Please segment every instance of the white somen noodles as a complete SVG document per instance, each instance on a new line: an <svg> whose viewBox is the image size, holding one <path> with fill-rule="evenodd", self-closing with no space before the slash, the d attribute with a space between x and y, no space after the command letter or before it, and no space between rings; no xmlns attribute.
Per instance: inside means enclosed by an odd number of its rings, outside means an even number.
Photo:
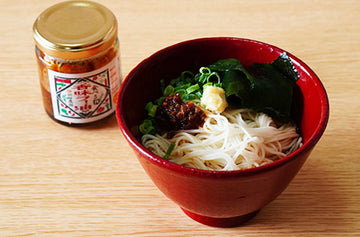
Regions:
<svg viewBox="0 0 360 237"><path fill-rule="evenodd" d="M184 166L208 170L234 170L245 169L259 166L270 163L287 155L294 151L301 146L302 138L296 131L296 127L292 124L285 124L277 127L271 117L263 113L255 113L245 109L239 109L235 110L227 110L221 113L212 113L207 111L207 117L203 126L197 129L177 131L171 138L167 138L168 134L158 135L160 134L153 135L149 134L143 135L142 140L143 145L151 151L161 157L165 155L170 144L174 143L175 147L169 158L170 161Z"/></svg>

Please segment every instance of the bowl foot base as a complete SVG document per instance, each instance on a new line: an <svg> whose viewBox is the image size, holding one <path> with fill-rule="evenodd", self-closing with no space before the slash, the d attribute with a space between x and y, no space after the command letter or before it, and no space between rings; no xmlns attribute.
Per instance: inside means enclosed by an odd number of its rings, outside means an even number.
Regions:
<svg viewBox="0 0 360 237"><path fill-rule="evenodd" d="M194 220L198 222L209 226L218 227L225 227L223 228L230 227L234 227L239 226L243 224L251 219L256 216L259 211L259 210L249 213L245 215L227 218L217 218L199 215L189 211L182 208L181 208L186 215L187 215Z"/></svg>

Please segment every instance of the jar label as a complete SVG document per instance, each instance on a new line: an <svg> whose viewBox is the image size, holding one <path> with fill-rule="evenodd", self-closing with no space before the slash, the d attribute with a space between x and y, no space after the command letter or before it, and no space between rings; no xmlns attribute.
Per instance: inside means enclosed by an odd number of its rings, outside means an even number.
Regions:
<svg viewBox="0 0 360 237"><path fill-rule="evenodd" d="M115 57L109 64L99 69L90 72L77 74L61 73L48 69L49 84L51 93L54 117L56 119L64 122L75 123L87 123L96 121L104 118L115 111L115 106L120 86L121 80L119 57Z"/></svg>

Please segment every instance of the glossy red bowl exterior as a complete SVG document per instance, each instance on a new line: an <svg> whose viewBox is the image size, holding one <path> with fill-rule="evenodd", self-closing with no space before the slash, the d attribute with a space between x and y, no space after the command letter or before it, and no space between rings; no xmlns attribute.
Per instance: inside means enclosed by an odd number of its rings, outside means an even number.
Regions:
<svg viewBox="0 0 360 237"><path fill-rule="evenodd" d="M138 127L145 115L144 106L148 102L158 98L161 94L159 80L164 79L169 80L176 77L184 70L189 70L196 72L200 66L208 65L220 59L233 57L238 59L246 66L256 62L264 63L271 62L281 54L284 50L268 44L252 40L237 38L218 37L191 40L179 43L161 50L144 60L131 71L122 84L119 95L116 113L118 123L123 134L135 152L139 161L156 186L170 199L179 205L188 216L201 223L213 226L227 227L239 225L256 215L259 210L273 200L283 191L298 172L317 143L325 130L329 115L329 106L326 92L321 82L315 73L303 62L291 54L287 52L300 74L300 78L297 82L298 87L294 94L298 108L296 120L301 130L303 138L303 146L288 156L265 166L239 171L208 171L184 167L170 162L159 157L148 151L141 143Z"/></svg>

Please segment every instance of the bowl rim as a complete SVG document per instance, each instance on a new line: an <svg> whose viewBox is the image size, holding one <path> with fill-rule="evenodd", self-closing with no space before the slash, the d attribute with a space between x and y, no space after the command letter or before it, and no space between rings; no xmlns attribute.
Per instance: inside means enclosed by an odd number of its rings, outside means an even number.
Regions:
<svg viewBox="0 0 360 237"><path fill-rule="evenodd" d="M212 178L226 178L253 175L271 170L284 165L295 160L295 158L312 150L323 134L327 125L329 117L329 100L325 89L319 78L311 68L301 60L287 51L273 45L256 40L244 38L232 37L206 37L187 40L171 45L157 51L137 64L128 74L123 81L120 88L116 106L116 118L121 131L128 142L142 157L157 165L175 172L193 176ZM282 53L285 51L295 65L308 74L316 81L319 95L321 99L321 114L320 121L308 140L299 148L290 154L280 159L268 164L252 168L241 170L224 171L206 170L188 167L183 166L164 159L148 150L136 138L131 132L131 130L126 125L123 120L121 102L124 93L122 93L128 86L134 74L141 70L141 67L154 57L157 57L165 53L169 50L173 50L178 47L181 47L190 43L200 43L207 41L234 41L245 42L270 47L275 51Z"/></svg>

